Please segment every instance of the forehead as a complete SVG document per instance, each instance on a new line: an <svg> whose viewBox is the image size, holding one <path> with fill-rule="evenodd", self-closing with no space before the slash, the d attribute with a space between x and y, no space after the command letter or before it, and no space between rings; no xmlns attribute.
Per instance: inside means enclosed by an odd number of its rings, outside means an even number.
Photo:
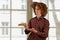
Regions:
<svg viewBox="0 0 60 40"><path fill-rule="evenodd" d="M37 6L36 4L35 9L40 9L40 6Z"/></svg>

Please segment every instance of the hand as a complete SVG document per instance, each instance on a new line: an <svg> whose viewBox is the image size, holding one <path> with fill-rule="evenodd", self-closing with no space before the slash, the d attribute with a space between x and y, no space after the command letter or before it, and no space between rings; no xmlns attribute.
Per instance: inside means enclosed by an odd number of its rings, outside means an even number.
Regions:
<svg viewBox="0 0 60 40"><path fill-rule="evenodd" d="M35 33L37 33L37 30L33 28L30 30Z"/></svg>
<svg viewBox="0 0 60 40"><path fill-rule="evenodd" d="M28 30L32 32L37 33L37 30L33 28L29 28L28 24L24 24L26 30Z"/></svg>
<svg viewBox="0 0 60 40"><path fill-rule="evenodd" d="M29 27L28 24L24 24L26 30L27 29L28 31Z"/></svg>

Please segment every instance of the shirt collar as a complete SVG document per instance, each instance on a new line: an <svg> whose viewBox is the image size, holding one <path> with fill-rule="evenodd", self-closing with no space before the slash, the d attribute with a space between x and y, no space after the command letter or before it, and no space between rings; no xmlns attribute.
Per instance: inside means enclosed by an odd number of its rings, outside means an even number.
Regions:
<svg viewBox="0 0 60 40"><path fill-rule="evenodd" d="M40 16L39 19L36 17L38 16L34 17L38 20L43 19L43 16Z"/></svg>

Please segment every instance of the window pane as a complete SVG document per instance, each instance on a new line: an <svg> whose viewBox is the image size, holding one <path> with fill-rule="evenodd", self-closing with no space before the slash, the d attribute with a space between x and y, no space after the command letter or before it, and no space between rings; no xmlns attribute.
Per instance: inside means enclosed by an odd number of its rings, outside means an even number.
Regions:
<svg viewBox="0 0 60 40"><path fill-rule="evenodd" d="M55 19L54 16L55 18L54 14L56 14L52 11L49 11L49 17L50 27L56 27L55 20Z"/></svg>
<svg viewBox="0 0 60 40"><path fill-rule="evenodd" d="M0 11L0 27L10 27L10 12L8 11ZM8 20L7 21L7 19L8 19Z"/></svg>
<svg viewBox="0 0 60 40"><path fill-rule="evenodd" d="M10 9L10 0L0 0L0 9Z"/></svg>
<svg viewBox="0 0 60 40"><path fill-rule="evenodd" d="M12 40L27 40L27 38L25 37L21 37L17 38L12 38Z"/></svg>
<svg viewBox="0 0 60 40"><path fill-rule="evenodd" d="M60 4L60 0L50 0L49 3L49 9L60 9L60 5L57 4Z"/></svg>
<svg viewBox="0 0 60 40"><path fill-rule="evenodd" d="M49 40L57 40L57 38L55 37L49 37Z"/></svg>
<svg viewBox="0 0 60 40"><path fill-rule="evenodd" d="M20 28L12 28L12 40L26 40L27 38L26 34L25 36L24 28L22 27Z"/></svg>
<svg viewBox="0 0 60 40"><path fill-rule="evenodd" d="M58 22L60 22L60 12L56 12Z"/></svg>
<svg viewBox="0 0 60 40"><path fill-rule="evenodd" d="M10 40L10 38L0 38L0 40Z"/></svg>
<svg viewBox="0 0 60 40"><path fill-rule="evenodd" d="M55 27L59 26L60 28L60 12L56 11L49 11L49 15L50 27Z"/></svg>
<svg viewBox="0 0 60 40"><path fill-rule="evenodd" d="M40 0L33 0L33 2L40 2Z"/></svg>
<svg viewBox="0 0 60 40"><path fill-rule="evenodd" d="M51 36L55 37L53 36L56 36L56 28L50 28L49 31L49 37Z"/></svg>
<svg viewBox="0 0 60 40"><path fill-rule="evenodd" d="M12 14L12 27L18 27L18 24L22 23L26 23L27 22L27 18L26 15L27 17L26 11L13 11Z"/></svg>
<svg viewBox="0 0 60 40"><path fill-rule="evenodd" d="M10 40L10 29L8 28L0 28L0 40Z"/></svg>
<svg viewBox="0 0 60 40"><path fill-rule="evenodd" d="M12 0L12 9L27 9L27 0Z"/></svg>
<svg viewBox="0 0 60 40"><path fill-rule="evenodd" d="M48 40L48 38L45 39Z"/></svg>

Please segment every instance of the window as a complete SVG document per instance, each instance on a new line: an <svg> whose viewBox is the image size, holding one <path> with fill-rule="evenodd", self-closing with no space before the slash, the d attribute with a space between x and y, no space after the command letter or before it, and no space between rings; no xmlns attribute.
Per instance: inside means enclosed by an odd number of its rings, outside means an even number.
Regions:
<svg viewBox="0 0 60 40"><path fill-rule="evenodd" d="M24 32L24 27L23 26L19 27L18 24L21 23L26 23L27 21L27 0L0 0L0 40L26 40L27 38L25 33Z"/></svg>
<svg viewBox="0 0 60 40"><path fill-rule="evenodd" d="M29 11L26 9L30 7L27 5L28 4L28 0L0 0L0 40L26 40L27 39L27 36L25 35L25 33L24 33L24 27L23 26L20 27L20 26L18 26L19 23L27 23L27 20L30 18L27 19L27 11L30 12L30 8ZM32 0L33 2L44 2L48 6L48 14L46 16L47 19L49 20L50 24L49 36L48 37L47 40L60 40L60 32L59 31L60 30L60 5L57 5L60 4L60 0ZM33 14L32 15L33 17L35 17L34 12L32 11ZM30 0L29 0L30 3ZM30 14L29 14L30 15ZM29 17L30 17L30 16Z"/></svg>

